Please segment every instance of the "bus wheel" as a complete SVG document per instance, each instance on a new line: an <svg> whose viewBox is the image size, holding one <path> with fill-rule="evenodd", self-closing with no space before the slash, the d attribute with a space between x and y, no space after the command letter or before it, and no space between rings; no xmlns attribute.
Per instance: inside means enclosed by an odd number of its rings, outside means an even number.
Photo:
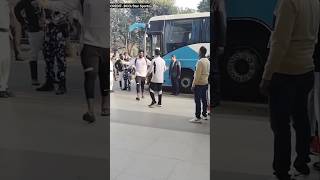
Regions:
<svg viewBox="0 0 320 180"><path fill-rule="evenodd" d="M238 49L230 52L223 66L224 71L227 76L227 82L222 83L226 86L222 89L226 90L225 92L232 96L232 99L238 99L246 98L243 100L248 100L250 101L258 98L259 94L258 87L259 81L262 72L262 66L261 59L258 52L254 50L246 48ZM246 99L248 97L253 99Z"/></svg>
<svg viewBox="0 0 320 180"><path fill-rule="evenodd" d="M193 80L193 72L189 71L185 71L183 72L182 73L180 84L180 86L181 92L186 93L192 93L191 90L191 88Z"/></svg>

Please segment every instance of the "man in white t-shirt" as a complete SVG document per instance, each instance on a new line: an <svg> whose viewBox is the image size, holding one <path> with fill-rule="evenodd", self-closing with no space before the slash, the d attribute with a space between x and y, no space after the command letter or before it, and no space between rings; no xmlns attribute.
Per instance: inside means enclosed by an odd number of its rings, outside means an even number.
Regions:
<svg viewBox="0 0 320 180"><path fill-rule="evenodd" d="M164 73L166 70L166 65L164 59L160 57L160 51L161 50L157 49L155 51L155 57L152 61L151 63L151 67L149 68L148 75L151 75L152 77L149 89L152 102L149 106L151 109L157 103L155 99L155 92L158 92L158 102L157 106L160 107L162 106L162 85L164 82Z"/></svg>
<svg viewBox="0 0 320 180"><path fill-rule="evenodd" d="M137 95L136 100L139 101L140 101L140 95L141 93L141 98L144 98L144 89L146 78L148 71L148 66L150 66L150 61L145 58L144 56L144 52L145 51L141 50L139 52L138 58L137 58L132 61L131 62L131 67L132 65L135 69L136 85Z"/></svg>

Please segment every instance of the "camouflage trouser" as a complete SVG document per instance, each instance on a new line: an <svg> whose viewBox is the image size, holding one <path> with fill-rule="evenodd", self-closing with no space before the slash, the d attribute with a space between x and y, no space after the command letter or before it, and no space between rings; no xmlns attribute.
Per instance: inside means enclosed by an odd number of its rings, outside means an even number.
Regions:
<svg viewBox="0 0 320 180"><path fill-rule="evenodd" d="M54 82L55 80L55 74L54 70L55 60L57 64L57 79L60 86L65 86L66 76L65 78L66 70L66 45L67 31L67 27L64 25L59 25L49 24L46 28L45 33L44 52L44 57L46 64L46 80L49 82Z"/></svg>

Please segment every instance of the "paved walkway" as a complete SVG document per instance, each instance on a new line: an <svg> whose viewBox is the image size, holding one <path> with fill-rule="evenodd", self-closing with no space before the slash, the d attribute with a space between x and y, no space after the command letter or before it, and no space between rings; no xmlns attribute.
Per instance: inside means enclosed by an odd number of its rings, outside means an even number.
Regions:
<svg viewBox="0 0 320 180"><path fill-rule="evenodd" d="M205 122L197 125L188 122L193 116L194 103L192 98L187 96L183 97L176 97L168 95L164 95L163 100L163 107L151 108L147 106L151 101L147 93L145 99L139 102L135 100L135 92L130 92L117 90L112 94L111 101L112 106L111 113L111 180L118 180L209 180L210 168L210 135L209 122Z"/></svg>
<svg viewBox="0 0 320 180"><path fill-rule="evenodd" d="M270 127L267 115L267 108L265 105L247 104L241 104L235 103L234 105L235 111L230 107L232 103L226 103L226 105L217 110L213 117L214 118L213 135L211 140L212 144L211 148L212 156L211 170L212 174L212 179L245 180L267 180L275 179L270 175L272 175L273 141L273 136ZM312 169L311 175L307 177L298 176L297 180L303 179L308 180L317 180L320 178L320 174ZM319 157L313 156L313 162L320 158ZM293 134L293 143L294 141L294 132Z"/></svg>

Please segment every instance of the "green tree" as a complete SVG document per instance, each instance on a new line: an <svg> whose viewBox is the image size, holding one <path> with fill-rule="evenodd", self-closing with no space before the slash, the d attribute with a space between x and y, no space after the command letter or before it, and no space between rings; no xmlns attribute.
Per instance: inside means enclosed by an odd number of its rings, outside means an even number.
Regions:
<svg viewBox="0 0 320 180"><path fill-rule="evenodd" d="M198 11L203 12L210 12L210 1L208 0L203 0L199 3L198 7Z"/></svg>

